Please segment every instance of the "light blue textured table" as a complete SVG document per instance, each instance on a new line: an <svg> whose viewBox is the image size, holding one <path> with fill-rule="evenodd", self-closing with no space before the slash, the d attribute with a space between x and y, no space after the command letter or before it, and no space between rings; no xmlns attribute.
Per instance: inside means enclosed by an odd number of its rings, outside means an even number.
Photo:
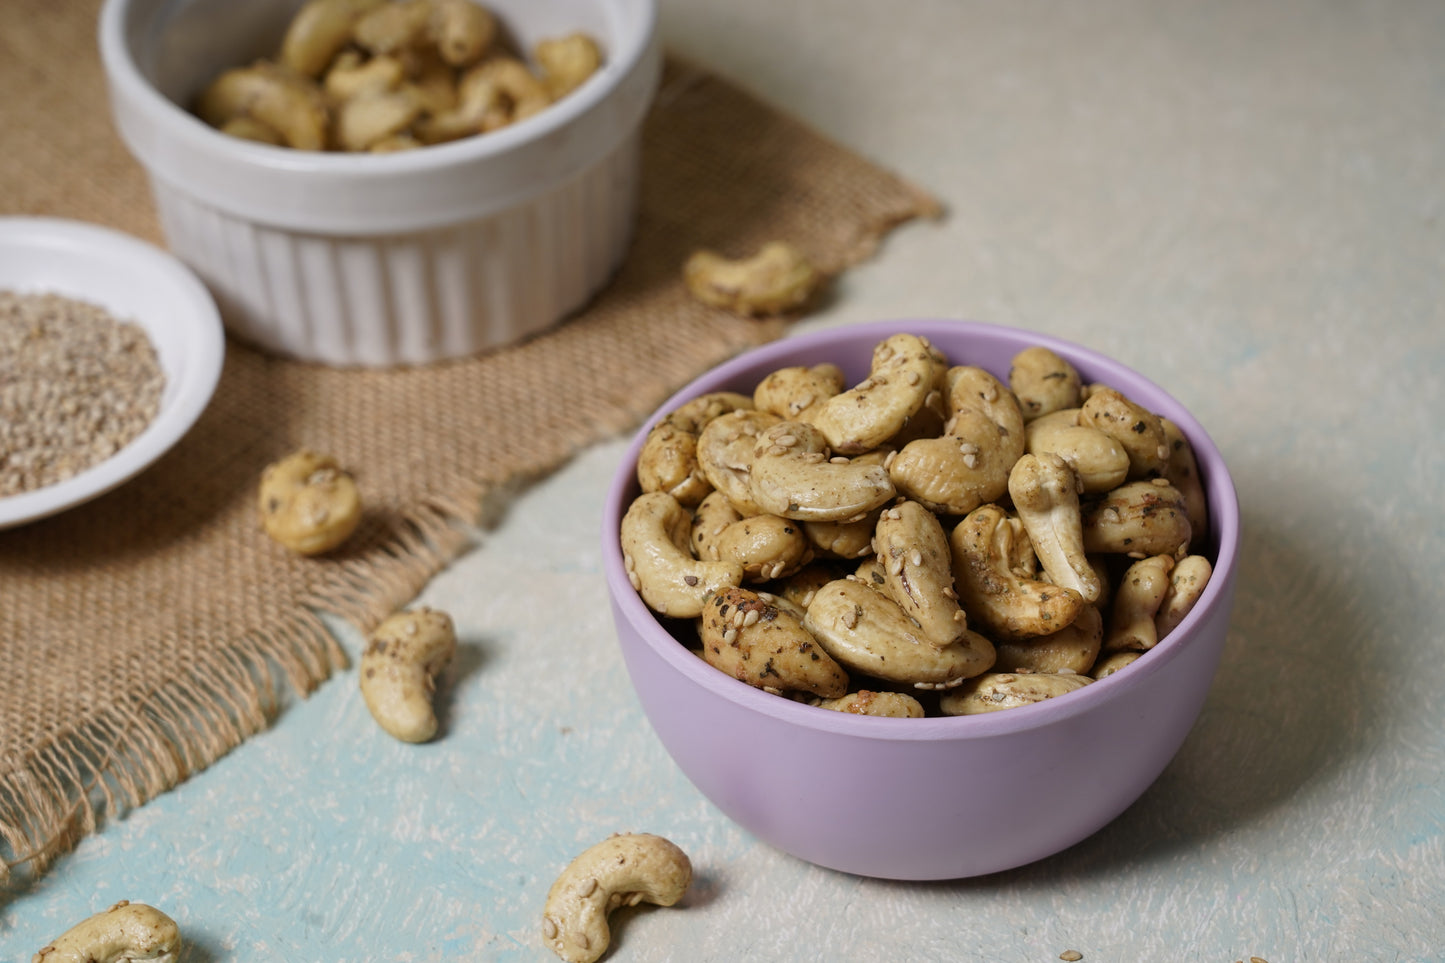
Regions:
<svg viewBox="0 0 1445 963"><path fill-rule="evenodd" d="M681 907L623 912L610 960L1050 960L1073 948L1089 963L1162 960L1377 961L1445 959L1445 642L1439 599L1445 542L1445 6L1437 2L1155 2L1043 3L662 0L664 40L940 195L949 218L900 230L805 328L900 316L956 316L1029 327L1084 343L1151 375L1193 409L1229 459L1244 507L1245 539L1236 613L1223 664L1202 716L1177 759L1136 805L1096 836L1043 863L985 879L923 886L865 880L816 869L759 844L703 800L670 762L631 696L607 612L598 545L601 498L624 445L603 443L513 500L479 548L437 579L420 599L455 616L463 647L443 687L444 737L421 748L394 743L370 722L350 670L282 711L275 726L170 793L110 824L0 910L0 960L21 960L84 915L124 897L168 910L191 941L186 961L551 960L538 935L541 906L554 875L578 850L619 829L667 834L691 854L698 878ZM337 627L353 658L360 638Z"/></svg>

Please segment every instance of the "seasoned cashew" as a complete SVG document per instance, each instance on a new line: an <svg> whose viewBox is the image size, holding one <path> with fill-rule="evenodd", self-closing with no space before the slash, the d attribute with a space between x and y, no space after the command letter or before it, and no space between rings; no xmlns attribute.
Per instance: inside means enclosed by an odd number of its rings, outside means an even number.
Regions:
<svg viewBox="0 0 1445 963"><path fill-rule="evenodd" d="M1080 395L1081 379L1077 370L1065 359L1046 347L1032 346L1021 351L1013 357L1008 375L1009 384L1019 402L1024 419L1029 421L1058 410L1076 408L1082 403Z"/></svg>
<svg viewBox="0 0 1445 963"><path fill-rule="evenodd" d="M1026 424L1026 450L1034 455L1057 454L1067 462L1077 475L1084 492L1095 493L1110 491L1126 481L1130 466L1129 456L1123 447L1112 437L1096 428L1079 424L1080 408L1068 408L1042 415Z"/></svg>
<svg viewBox="0 0 1445 963"><path fill-rule="evenodd" d="M1093 681L1089 676L1074 674L1026 673L988 673L966 682L962 687L942 696L939 705L942 714L953 716L986 713L1034 704L1078 690Z"/></svg>
<svg viewBox="0 0 1445 963"><path fill-rule="evenodd" d="M1160 417L1170 454L1162 476L1183 495L1186 512L1190 522L1193 542L1200 542L1209 531L1209 516L1207 499L1200 479L1196 460L1192 447L1177 425L1169 419Z"/></svg>
<svg viewBox="0 0 1445 963"><path fill-rule="evenodd" d="M445 62L456 67L468 66L480 59L492 44L497 32L496 20L487 9L471 0L430 0L431 4L427 26L428 36Z"/></svg>
<svg viewBox="0 0 1445 963"><path fill-rule="evenodd" d="M1103 617L1095 605L1086 605L1070 625L1052 634L1020 640L1002 640L996 644L997 660L994 667L996 671L1050 673L1066 672L1087 673L1093 667L1100 651L1103 637Z"/></svg>
<svg viewBox="0 0 1445 963"><path fill-rule="evenodd" d="M994 646L985 638L964 628L951 644L940 647L921 632L894 601L861 581L841 578L820 588L809 605L803 625L840 665L873 677L911 685L920 689L949 688L988 669L995 660Z"/></svg>
<svg viewBox="0 0 1445 963"><path fill-rule="evenodd" d="M1190 555L1177 562L1170 573L1169 585L1154 619L1157 637L1162 640L1192 611L1203 592L1212 574L1212 565L1205 556Z"/></svg>
<svg viewBox="0 0 1445 963"><path fill-rule="evenodd" d="M904 693L885 691L876 691L864 689L833 699L820 700L812 704L820 708L852 714L893 718L922 718L925 711L917 699Z"/></svg>
<svg viewBox="0 0 1445 963"><path fill-rule="evenodd" d="M358 51L346 51L335 60L322 79L322 88L331 103L339 104L364 94L397 90L406 78L406 70L401 60L392 56L377 56L364 60Z"/></svg>
<svg viewBox="0 0 1445 963"><path fill-rule="evenodd" d="M777 604L776 598L741 588L723 588L710 597L703 612L699 632L706 662L743 683L778 693L806 692L826 698L840 697L847 691L848 675L793 615Z"/></svg>
<svg viewBox="0 0 1445 963"><path fill-rule="evenodd" d="M371 90L360 93L340 104L336 112L334 132L338 146L345 151L366 151L379 142L403 132L422 114L422 104L410 87L396 90Z"/></svg>
<svg viewBox="0 0 1445 963"><path fill-rule="evenodd" d="M1081 505L1085 550L1091 553L1119 553L1134 556L1168 554L1183 557L1191 538L1191 528L1183 495L1162 478L1127 483L1102 496Z"/></svg>
<svg viewBox="0 0 1445 963"><path fill-rule="evenodd" d="M713 419L732 411L750 409L753 403L746 395L717 391L694 399L661 419L650 431L639 454L637 474L643 492L664 491L671 494L687 507L696 507L714 489L699 464L697 451L699 432Z"/></svg>
<svg viewBox="0 0 1445 963"><path fill-rule="evenodd" d="M814 562L805 566L797 572L783 579L775 585L770 587L776 595L805 611L816 595L817 590L841 576L833 564Z"/></svg>
<svg viewBox="0 0 1445 963"><path fill-rule="evenodd" d="M599 69L602 60L601 53L595 41L585 34L574 33L563 37L540 41L534 48L534 58L542 70L543 81L550 96L555 100L564 96L580 86Z"/></svg>
<svg viewBox="0 0 1445 963"><path fill-rule="evenodd" d="M303 449L269 466L262 473L259 494L259 505L264 529L269 536L289 549L305 555L321 554L340 546L355 530L363 516L360 495L352 476L341 468L334 458Z"/></svg>
<svg viewBox="0 0 1445 963"><path fill-rule="evenodd" d="M1011 390L981 368L958 366L947 371L950 417L943 437L912 440L899 451L889 464L889 474L898 492L941 514L964 515L981 505L1001 498L1007 490L1008 474L1023 452L1025 441L1022 415Z"/></svg>
<svg viewBox="0 0 1445 963"><path fill-rule="evenodd" d="M698 465L710 487L725 493L736 509L745 516L761 514L765 511L755 500L751 491L750 482L757 438L764 430L779 423L778 417L768 412L752 410L738 410L720 415L707 423L698 434L696 453Z"/></svg>
<svg viewBox="0 0 1445 963"><path fill-rule="evenodd" d="M321 89L307 78L288 69L259 60L253 65L224 71L202 92L196 103L197 114L206 122L218 128L240 116L249 116L277 132L287 146L298 149L321 150L325 148L328 117Z"/></svg>
<svg viewBox="0 0 1445 963"><path fill-rule="evenodd" d="M884 578L882 591L895 602L933 644L941 646L951 643L968 627L965 611L960 607L954 585L950 547L942 526L935 515L916 502L904 500L884 510L877 523L875 545Z"/></svg>
<svg viewBox="0 0 1445 963"><path fill-rule="evenodd" d="M872 543L878 517L884 509L879 507L856 521L802 521L803 530L811 545L818 551L830 556L845 559L855 559L873 552Z"/></svg>
<svg viewBox="0 0 1445 963"><path fill-rule="evenodd" d="M713 251L701 250L694 252L683 265L684 283L695 298L705 304L745 316L784 314L801 308L811 296L822 280L822 275L798 249L786 242L774 241L764 245L750 258L730 260Z"/></svg>
<svg viewBox="0 0 1445 963"><path fill-rule="evenodd" d="M1144 654L1140 651L1128 650L1122 650L1115 652L1102 654L1089 673L1095 680L1102 679L1119 671L1136 661Z"/></svg>
<svg viewBox="0 0 1445 963"><path fill-rule="evenodd" d="M830 461L826 440L819 429L802 422L781 422L763 430L754 448L749 483L752 500L763 511L794 519L812 521L840 521L864 515L890 500L895 493L886 470L874 462Z"/></svg>
<svg viewBox="0 0 1445 963"><path fill-rule="evenodd" d="M1147 650L1156 645L1160 637L1156 628L1155 619L1170 585L1170 573L1175 563L1171 555L1157 555L1134 562L1126 571L1119 584L1111 608L1109 626L1103 644L1104 651L1133 650Z"/></svg>
<svg viewBox="0 0 1445 963"><path fill-rule="evenodd" d="M634 906L643 901L670 907L680 900L692 881L692 866L686 854L667 838L650 834L616 834L582 852L557 878L548 892L542 923L542 933L545 944L567 963L592 963L606 953L611 937L607 916L620 905Z"/></svg>
<svg viewBox="0 0 1445 963"><path fill-rule="evenodd" d="M1049 580L1056 585L1077 591L1086 602L1096 602L1102 587L1084 551L1077 476L1061 456L1046 453L1041 456L1026 454L1016 463L1010 474L1008 488L1018 517L1027 532L1034 551Z"/></svg>
<svg viewBox="0 0 1445 963"><path fill-rule="evenodd" d="M821 431L833 451L845 455L856 455L873 449L899 433L910 418L922 408L938 377L938 368L947 368L943 357L927 340L911 334L896 334L882 341L873 349L869 376L856 386L827 399L807 420Z"/></svg>
<svg viewBox="0 0 1445 963"><path fill-rule="evenodd" d="M997 505L987 504L971 512L952 530L950 541L956 590L971 622L982 625L991 636L1001 640L1016 640L1052 634L1073 623L1086 604L1078 592L1029 577L1027 567L1034 562L1034 553L1022 524Z"/></svg>
<svg viewBox="0 0 1445 963"><path fill-rule="evenodd" d="M350 40L354 26L363 13L380 5L383 0L307 0L289 23L280 48L279 61L282 65L300 74L311 77L319 77L335 56Z"/></svg>
<svg viewBox="0 0 1445 963"><path fill-rule="evenodd" d="M151 906L122 900L111 907L80 922L33 955L31 963L166 963L177 963L182 942L177 925L169 916Z"/></svg>
<svg viewBox="0 0 1445 963"><path fill-rule="evenodd" d="M428 741L436 734L438 723L432 703L436 677L449 665L456 648L456 635L452 620L446 613L423 607L390 616L374 630L360 660L359 683L362 697L375 721L389 734L401 741L415 743Z"/></svg>
<svg viewBox="0 0 1445 963"><path fill-rule="evenodd" d="M736 512L724 493L714 491L699 505L691 525L691 546L699 559L736 561L743 566L745 581L756 582L773 580L794 573L812 558L811 546L800 523L769 514L745 518Z"/></svg>
<svg viewBox="0 0 1445 963"><path fill-rule="evenodd" d="M1162 473L1168 460L1169 450L1164 429L1158 416L1131 401L1121 393L1111 388L1099 387L1092 390L1080 410L1080 424L1101 430L1119 442L1128 455L1130 462L1129 477L1139 479Z"/></svg>
<svg viewBox="0 0 1445 963"><path fill-rule="evenodd" d="M831 362L810 367L792 366L773 371L762 379L753 392L753 404L757 409L768 411L785 420L811 421L811 415L826 401L842 392L845 383L842 371Z"/></svg>
<svg viewBox="0 0 1445 963"><path fill-rule="evenodd" d="M688 549L691 514L669 494L658 492L643 494L633 501L622 521L620 535L625 565L633 585L648 606L660 614L677 618L692 618L702 613L705 596L723 587L740 585L744 572L740 563L729 561L700 561L693 558Z"/></svg>

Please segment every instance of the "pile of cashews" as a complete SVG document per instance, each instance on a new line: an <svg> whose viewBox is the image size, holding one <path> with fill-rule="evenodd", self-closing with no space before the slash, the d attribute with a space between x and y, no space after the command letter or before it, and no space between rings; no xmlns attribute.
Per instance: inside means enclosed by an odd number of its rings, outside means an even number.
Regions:
<svg viewBox="0 0 1445 963"><path fill-rule="evenodd" d="M224 70L200 93L194 111L210 125L240 138L299 149L381 152L418 148L491 131L538 113L585 82L601 66L601 53L594 39L580 32L539 42L533 51L536 70L502 47L494 14L471 0L308 0L290 22L276 58Z"/></svg>
<svg viewBox="0 0 1445 963"><path fill-rule="evenodd" d="M1213 569L1200 547L1208 531L1207 504L1191 446L1177 426L1104 384L1085 384L1068 360L1039 345L1014 356L1006 384L981 367L953 364L925 338L904 332L875 345L867 378L849 389L834 363L782 368L763 377L752 394L708 393L663 416L646 436L636 469L641 492L625 513L619 535L628 577L649 609L695 627L698 655L721 672L773 694L833 710L890 717L961 715L1009 709L1065 694L1130 665L1178 625L1200 598Z"/></svg>

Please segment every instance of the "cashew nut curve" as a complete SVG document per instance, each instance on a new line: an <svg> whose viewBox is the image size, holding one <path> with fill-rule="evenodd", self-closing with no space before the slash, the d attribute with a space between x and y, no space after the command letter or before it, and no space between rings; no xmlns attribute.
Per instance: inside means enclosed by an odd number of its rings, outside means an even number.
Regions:
<svg viewBox="0 0 1445 963"><path fill-rule="evenodd" d="M178 927L170 917L154 907L122 900L106 910L83 920L33 955L31 963L159 963L177 963L182 943Z"/></svg>
<svg viewBox="0 0 1445 963"><path fill-rule="evenodd" d="M1016 463L1009 476L1009 493L1037 557L1049 580L1056 585L1076 591L1088 602L1098 601L1101 590L1101 584L1084 550L1077 476L1061 456L1047 453L1041 456L1026 454Z"/></svg>
<svg viewBox="0 0 1445 963"><path fill-rule="evenodd" d="M820 708L852 714L892 718L922 718L925 714L922 706L917 699L907 694L889 691L876 691L863 689L834 699L820 700L812 703Z"/></svg>
<svg viewBox="0 0 1445 963"><path fill-rule="evenodd" d="M360 661L359 677L362 696L373 718L387 733L404 742L417 743L428 741L436 734L438 723L432 703L436 678L450 662L456 650L456 637L453 622L447 614L426 607L391 615L375 629Z"/></svg>
<svg viewBox="0 0 1445 963"><path fill-rule="evenodd" d="M1079 421L1080 408L1067 408L1037 417L1025 426L1027 452L1037 455L1048 453L1057 454L1067 462L1077 475L1084 492L1098 493L1112 490L1126 481L1130 467L1129 456L1123 447L1109 435L1093 427L1081 425Z"/></svg>
<svg viewBox="0 0 1445 963"><path fill-rule="evenodd" d="M698 465L709 485L725 494L740 514L749 516L765 513L752 496L750 484L757 435L779 421L778 417L770 412L754 410L738 410L721 415L707 423L699 433L696 449Z"/></svg>
<svg viewBox="0 0 1445 963"><path fill-rule="evenodd" d="M575 33L559 38L541 41L534 47L534 59L541 68L548 94L555 100L560 98L580 86L599 69L601 62L601 53L595 41L585 34Z"/></svg>
<svg viewBox="0 0 1445 963"><path fill-rule="evenodd" d="M263 471L259 491L259 507L264 529L271 538L290 549L304 555L317 555L338 547L355 531L362 517L362 506L358 489L352 476L340 467L334 458L303 449L269 466Z"/></svg>
<svg viewBox="0 0 1445 963"><path fill-rule="evenodd" d="M1032 578L1025 567L1035 562L1034 553L1022 524L997 505L989 504L975 509L956 526L950 536L955 583L961 602L972 620L1000 640L1016 640L1051 634L1071 624L1086 604L1078 592Z"/></svg>
<svg viewBox="0 0 1445 963"><path fill-rule="evenodd" d="M1034 704L1078 690L1093 681L1089 676L1073 674L1025 673L987 673L966 683L961 688L945 694L940 700L940 711L946 715L964 715L991 712Z"/></svg>
<svg viewBox="0 0 1445 963"><path fill-rule="evenodd" d="M593 963L605 953L611 940L608 915L621 905L634 906L643 901L670 907L678 902L691 884L692 868L688 856L670 840L653 834L616 834L584 851L558 876L548 892L542 923L542 934L545 944L567 963Z"/></svg>
<svg viewBox="0 0 1445 963"><path fill-rule="evenodd" d="M775 598L740 588L724 588L713 595L706 604L699 629L704 659L712 666L749 685L779 693L806 692L825 698L835 698L847 692L848 675L795 617L777 603Z"/></svg>
<svg viewBox="0 0 1445 963"><path fill-rule="evenodd" d="M1161 640L1176 628L1193 609L1199 600L1212 574L1212 565L1205 556L1191 555L1177 562L1170 573L1170 582L1159 608L1155 615L1155 625L1157 636Z"/></svg>
<svg viewBox="0 0 1445 963"><path fill-rule="evenodd" d="M1135 557L1163 554L1183 557L1191 540L1192 532L1183 495L1162 477L1127 483L1102 496L1081 505L1084 545L1087 552L1125 554Z"/></svg>
<svg viewBox="0 0 1445 963"><path fill-rule="evenodd" d="M874 542L884 577L883 590L936 646L952 643L967 627L967 618L955 591L949 543L941 524L933 513L915 502L904 500L882 512L878 522Z"/></svg>
<svg viewBox="0 0 1445 963"><path fill-rule="evenodd" d="M1209 531L1209 519L1208 504L1192 447L1176 423L1166 418L1160 418L1170 453L1162 476L1183 495L1186 513L1190 522L1193 542L1200 542Z"/></svg>
<svg viewBox="0 0 1445 963"><path fill-rule="evenodd" d="M262 60L250 66L235 68L221 73L201 94L196 104L197 114L218 129L239 116L249 116L279 134L287 146L297 149L322 150L326 147L328 121L325 103L320 90L305 77L283 67Z"/></svg>
<svg viewBox="0 0 1445 963"><path fill-rule="evenodd" d="M791 366L775 370L763 378L754 390L753 401L755 407L772 413L785 420L811 420L811 415L825 402L843 391L844 377L840 368L830 362L812 366Z"/></svg>
<svg viewBox="0 0 1445 963"><path fill-rule="evenodd" d="M743 565L732 561L705 561L694 559L689 550L690 513L666 492L643 493L633 501L621 523L620 541L629 578L647 605L660 614L677 618L692 618L701 614L706 596L724 587L740 585L743 575Z"/></svg>
<svg viewBox="0 0 1445 963"><path fill-rule="evenodd" d="M796 247L780 240L764 244L752 257L732 261L711 250L699 250L689 257L683 268L684 281L693 296L702 303L744 316L777 315L799 310L805 304L822 281L822 274Z"/></svg>
<svg viewBox="0 0 1445 963"><path fill-rule="evenodd" d="M753 453L749 484L753 502L763 511L789 518L807 521L841 521L865 515L894 497L894 490L885 468L871 461L852 461L845 458L830 459L826 439L820 430L804 422L779 422L759 435Z"/></svg>
<svg viewBox="0 0 1445 963"><path fill-rule="evenodd" d="M873 350L869 375L857 386L827 399L807 419L823 433L831 450L844 455L856 455L873 449L897 435L913 415L921 409L937 381L940 368L946 368L946 361L926 339L910 334L896 334L882 341Z"/></svg>
<svg viewBox="0 0 1445 963"><path fill-rule="evenodd" d="M1103 618L1099 608L1093 605L1086 605L1071 624L1053 634L1020 640L1006 640L996 643L997 659L994 670L1006 672L1058 673L1063 672L1088 673L1094 666L1101 649L1104 629Z"/></svg>
<svg viewBox="0 0 1445 963"><path fill-rule="evenodd" d="M1042 346L1032 346L1021 351L1013 357L1008 375L1009 384L1019 401L1023 416L1027 422L1060 409L1078 408L1080 404L1081 379L1077 370L1066 360L1050 349Z"/></svg>
<svg viewBox="0 0 1445 963"><path fill-rule="evenodd" d="M793 573L813 558L812 548L800 522L769 514L743 518L734 508L723 492L713 492L699 505L691 526L691 542L694 553L699 559L734 561L743 566L745 582L758 582L774 580Z"/></svg>
<svg viewBox="0 0 1445 963"><path fill-rule="evenodd" d="M1092 390L1080 410L1080 423L1101 430L1119 442L1130 458L1130 478L1144 478L1162 473L1169 457L1169 449L1164 429L1158 416L1130 400L1113 388L1098 387Z"/></svg>
<svg viewBox="0 0 1445 963"><path fill-rule="evenodd" d="M349 42L355 23L363 13L381 4L382 0L308 0L293 17L282 40L278 62L299 74L311 77L319 77L336 54Z"/></svg>
<svg viewBox="0 0 1445 963"><path fill-rule="evenodd" d="M637 470L639 484L644 492L665 491L687 507L696 507L713 489L697 460L699 434L713 419L733 411L752 409L752 401L746 395L717 391L692 400L664 417L649 431L639 455Z"/></svg>
<svg viewBox="0 0 1445 963"><path fill-rule="evenodd" d="M1154 621L1170 585L1170 573L1175 563L1170 555L1159 555L1136 561L1127 569L1118 586L1111 608L1110 627L1103 644L1103 649L1110 652L1124 649L1135 650L1147 650L1156 645L1160 637Z"/></svg>

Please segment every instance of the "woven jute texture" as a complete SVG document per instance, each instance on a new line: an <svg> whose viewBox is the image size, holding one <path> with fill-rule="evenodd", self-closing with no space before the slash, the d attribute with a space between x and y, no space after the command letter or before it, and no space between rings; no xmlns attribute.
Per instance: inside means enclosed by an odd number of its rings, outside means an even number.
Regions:
<svg viewBox="0 0 1445 963"><path fill-rule="evenodd" d="M691 302L678 278L682 258L702 245L739 255L774 237L791 239L833 275L867 256L890 227L934 210L931 198L705 71L671 61L644 134L641 210L635 244L617 278L585 310L541 337L476 358L405 371L345 371L274 359L231 342L218 392L194 430L142 476L96 501L32 525L0 532L0 878L35 875L105 817L142 803L204 767L273 720L286 691L307 693L346 662L319 613L332 613L364 630L413 598L431 577L472 543L487 500L557 467L581 447L634 427L674 389L721 359L782 334L784 323L738 319ZM0 8L0 83L9 134L0 153L0 213L75 217L162 243L144 176L112 130L94 37L98 3L7 0ZM332 453L355 473L368 507L362 528L341 550L320 560L290 556L261 533L254 502L263 466L301 446Z"/></svg>

